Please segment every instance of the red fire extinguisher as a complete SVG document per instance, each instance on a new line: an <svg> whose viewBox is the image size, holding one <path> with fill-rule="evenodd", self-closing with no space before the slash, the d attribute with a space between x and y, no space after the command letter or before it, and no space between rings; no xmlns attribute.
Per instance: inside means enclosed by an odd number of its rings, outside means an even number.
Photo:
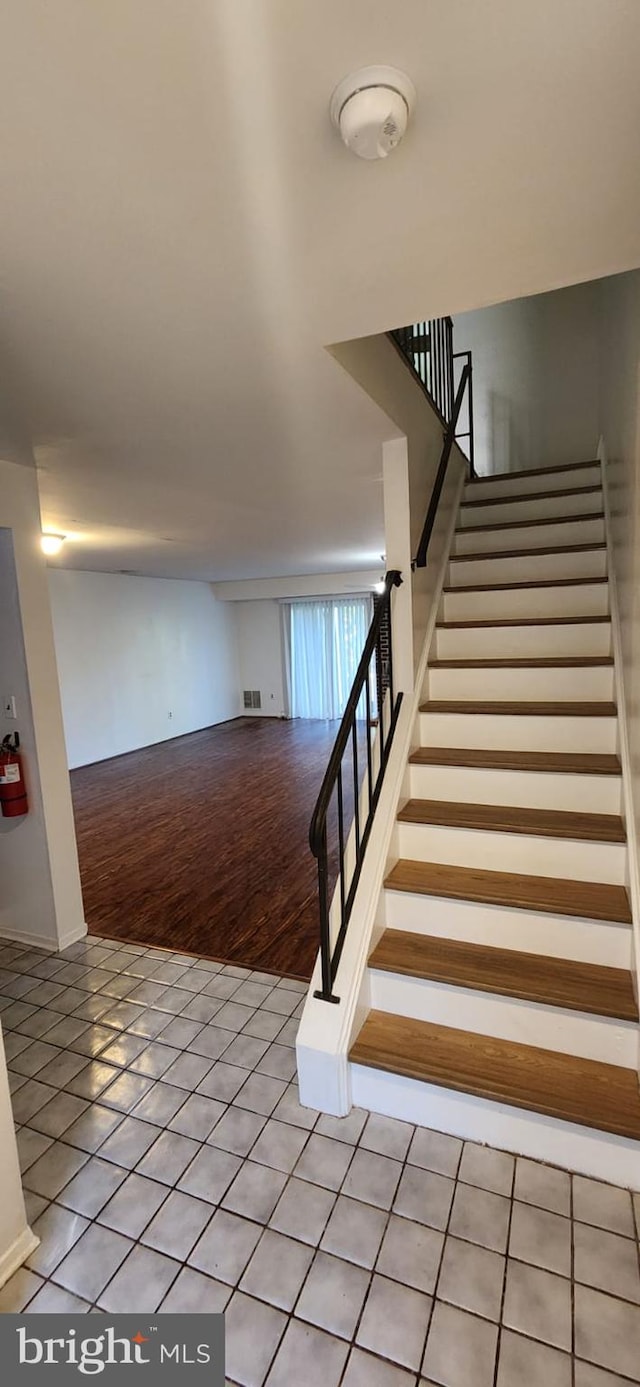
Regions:
<svg viewBox="0 0 640 1387"><path fill-rule="evenodd" d="M28 803L21 757L19 751L19 735L18 732L5 736L0 748L0 804L3 817L18 817L28 814Z"/></svg>

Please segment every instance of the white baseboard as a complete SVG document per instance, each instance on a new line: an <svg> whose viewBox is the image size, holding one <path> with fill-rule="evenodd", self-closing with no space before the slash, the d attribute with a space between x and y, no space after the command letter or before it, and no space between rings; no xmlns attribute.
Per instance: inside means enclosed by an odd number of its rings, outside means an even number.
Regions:
<svg viewBox="0 0 640 1387"><path fill-rule="evenodd" d="M88 930L86 921L62 935L59 940L46 939L34 932L20 930L1 922L0 927L0 939L23 944L31 948L37 948L49 953L55 953L62 952L87 934Z"/></svg>
<svg viewBox="0 0 640 1387"><path fill-rule="evenodd" d="M0 1257L0 1289L23 1264L40 1243L40 1239L32 1232L31 1228L27 1225L18 1237Z"/></svg>
<svg viewBox="0 0 640 1387"><path fill-rule="evenodd" d="M640 1143L526 1110L359 1065L351 1064L351 1092L353 1105L438 1131L488 1145L634 1190L640 1190Z"/></svg>

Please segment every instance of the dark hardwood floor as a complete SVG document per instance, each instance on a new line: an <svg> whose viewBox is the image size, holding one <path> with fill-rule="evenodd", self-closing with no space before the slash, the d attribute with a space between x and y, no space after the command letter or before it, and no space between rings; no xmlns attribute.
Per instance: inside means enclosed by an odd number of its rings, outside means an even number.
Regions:
<svg viewBox="0 0 640 1387"><path fill-rule="evenodd" d="M315 961L318 934L315 861L310 855L307 839L309 820L337 729L336 722L241 719L71 772L71 778L86 917L90 930L107 937L168 948L307 979Z"/></svg>

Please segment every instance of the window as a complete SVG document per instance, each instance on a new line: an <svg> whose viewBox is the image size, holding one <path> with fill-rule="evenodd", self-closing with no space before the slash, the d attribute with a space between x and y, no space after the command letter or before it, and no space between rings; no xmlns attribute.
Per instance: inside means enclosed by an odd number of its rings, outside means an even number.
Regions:
<svg viewBox="0 0 640 1387"><path fill-rule="evenodd" d="M342 716L362 652L372 615L372 599L368 596L294 602L290 603L291 712L293 717L327 719L336 719ZM363 718L367 715L364 695L358 713ZM375 704L376 691L372 684L371 693L372 712Z"/></svg>

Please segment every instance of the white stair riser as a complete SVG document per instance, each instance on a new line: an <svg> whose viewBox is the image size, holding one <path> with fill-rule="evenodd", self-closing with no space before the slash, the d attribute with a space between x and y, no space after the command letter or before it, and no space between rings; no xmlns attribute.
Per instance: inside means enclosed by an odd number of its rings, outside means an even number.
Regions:
<svg viewBox="0 0 640 1387"><path fill-rule="evenodd" d="M444 1026L633 1069L637 1066L638 1050L637 1026L633 1023L442 983L383 972L369 968L371 1008Z"/></svg>
<svg viewBox="0 0 640 1387"><path fill-rule="evenodd" d="M534 496L524 501L517 501L504 498L491 505L462 505L460 512L460 523L464 528L475 525L515 521L534 520L557 516L588 512L602 512L603 508L602 490L599 486L597 490L563 496Z"/></svg>
<svg viewBox="0 0 640 1387"><path fill-rule="evenodd" d="M427 681L429 698L436 700L507 701L612 701L614 687L613 666L589 666L480 668L474 667L428 669Z"/></svg>
<svg viewBox="0 0 640 1387"><path fill-rule="evenodd" d="M593 461L580 468L528 476L513 477L507 474L499 480L495 479L485 481L479 480L466 484L464 491L464 501L471 501L523 494L544 494L550 491L587 486L601 485L602 477L600 465Z"/></svg>
<svg viewBox="0 0 640 1387"><path fill-rule="evenodd" d="M411 765L409 779L411 798L417 798L494 805L516 805L527 808L546 808L572 812L621 814L622 781L620 776L580 774L515 770L499 770L460 766Z"/></svg>
<svg viewBox="0 0 640 1387"><path fill-rule="evenodd" d="M509 556L508 551L496 558L460 559L450 562L446 586L489 585L498 583L547 581L557 579L605 577L607 572L606 550L597 548L550 554ZM574 537L573 544L577 544L581 541Z"/></svg>
<svg viewBox="0 0 640 1387"><path fill-rule="evenodd" d="M440 627L436 633L436 654L438 659L540 658L574 656L607 656L611 654L611 627L609 622L585 623L577 624L461 627L451 629Z"/></svg>
<svg viewBox="0 0 640 1387"><path fill-rule="evenodd" d="M550 547L598 543L604 541L604 519L595 518L565 520L549 524L535 524L504 528L456 530L453 551L456 555Z"/></svg>
<svg viewBox="0 0 640 1387"><path fill-rule="evenodd" d="M420 741L423 746L453 747L487 749L559 751L572 752L617 753L617 723L615 717L527 716L483 714L420 713Z"/></svg>
<svg viewBox="0 0 640 1387"><path fill-rule="evenodd" d="M583 583L570 586L537 587L534 582L528 588L509 588L486 591L452 592L444 593L442 611L444 620L482 620L519 618L605 616L609 614L609 591L607 582Z"/></svg>
<svg viewBox="0 0 640 1387"><path fill-rule="evenodd" d="M352 1104L364 1109L525 1156L627 1188L640 1189L640 1143L522 1109L369 1067L349 1064Z"/></svg>
<svg viewBox="0 0 640 1387"><path fill-rule="evenodd" d="M386 927L416 933L479 944L612 967L627 968L631 966L631 927L619 922L605 922L484 904L470 900L456 900L386 889L384 893L384 911Z"/></svg>
<svg viewBox="0 0 640 1387"><path fill-rule="evenodd" d="M626 844L608 843L494 831L489 829L469 829L437 825L400 822L398 828L399 853L403 859L440 863L472 869L501 871L529 875L625 885Z"/></svg>

